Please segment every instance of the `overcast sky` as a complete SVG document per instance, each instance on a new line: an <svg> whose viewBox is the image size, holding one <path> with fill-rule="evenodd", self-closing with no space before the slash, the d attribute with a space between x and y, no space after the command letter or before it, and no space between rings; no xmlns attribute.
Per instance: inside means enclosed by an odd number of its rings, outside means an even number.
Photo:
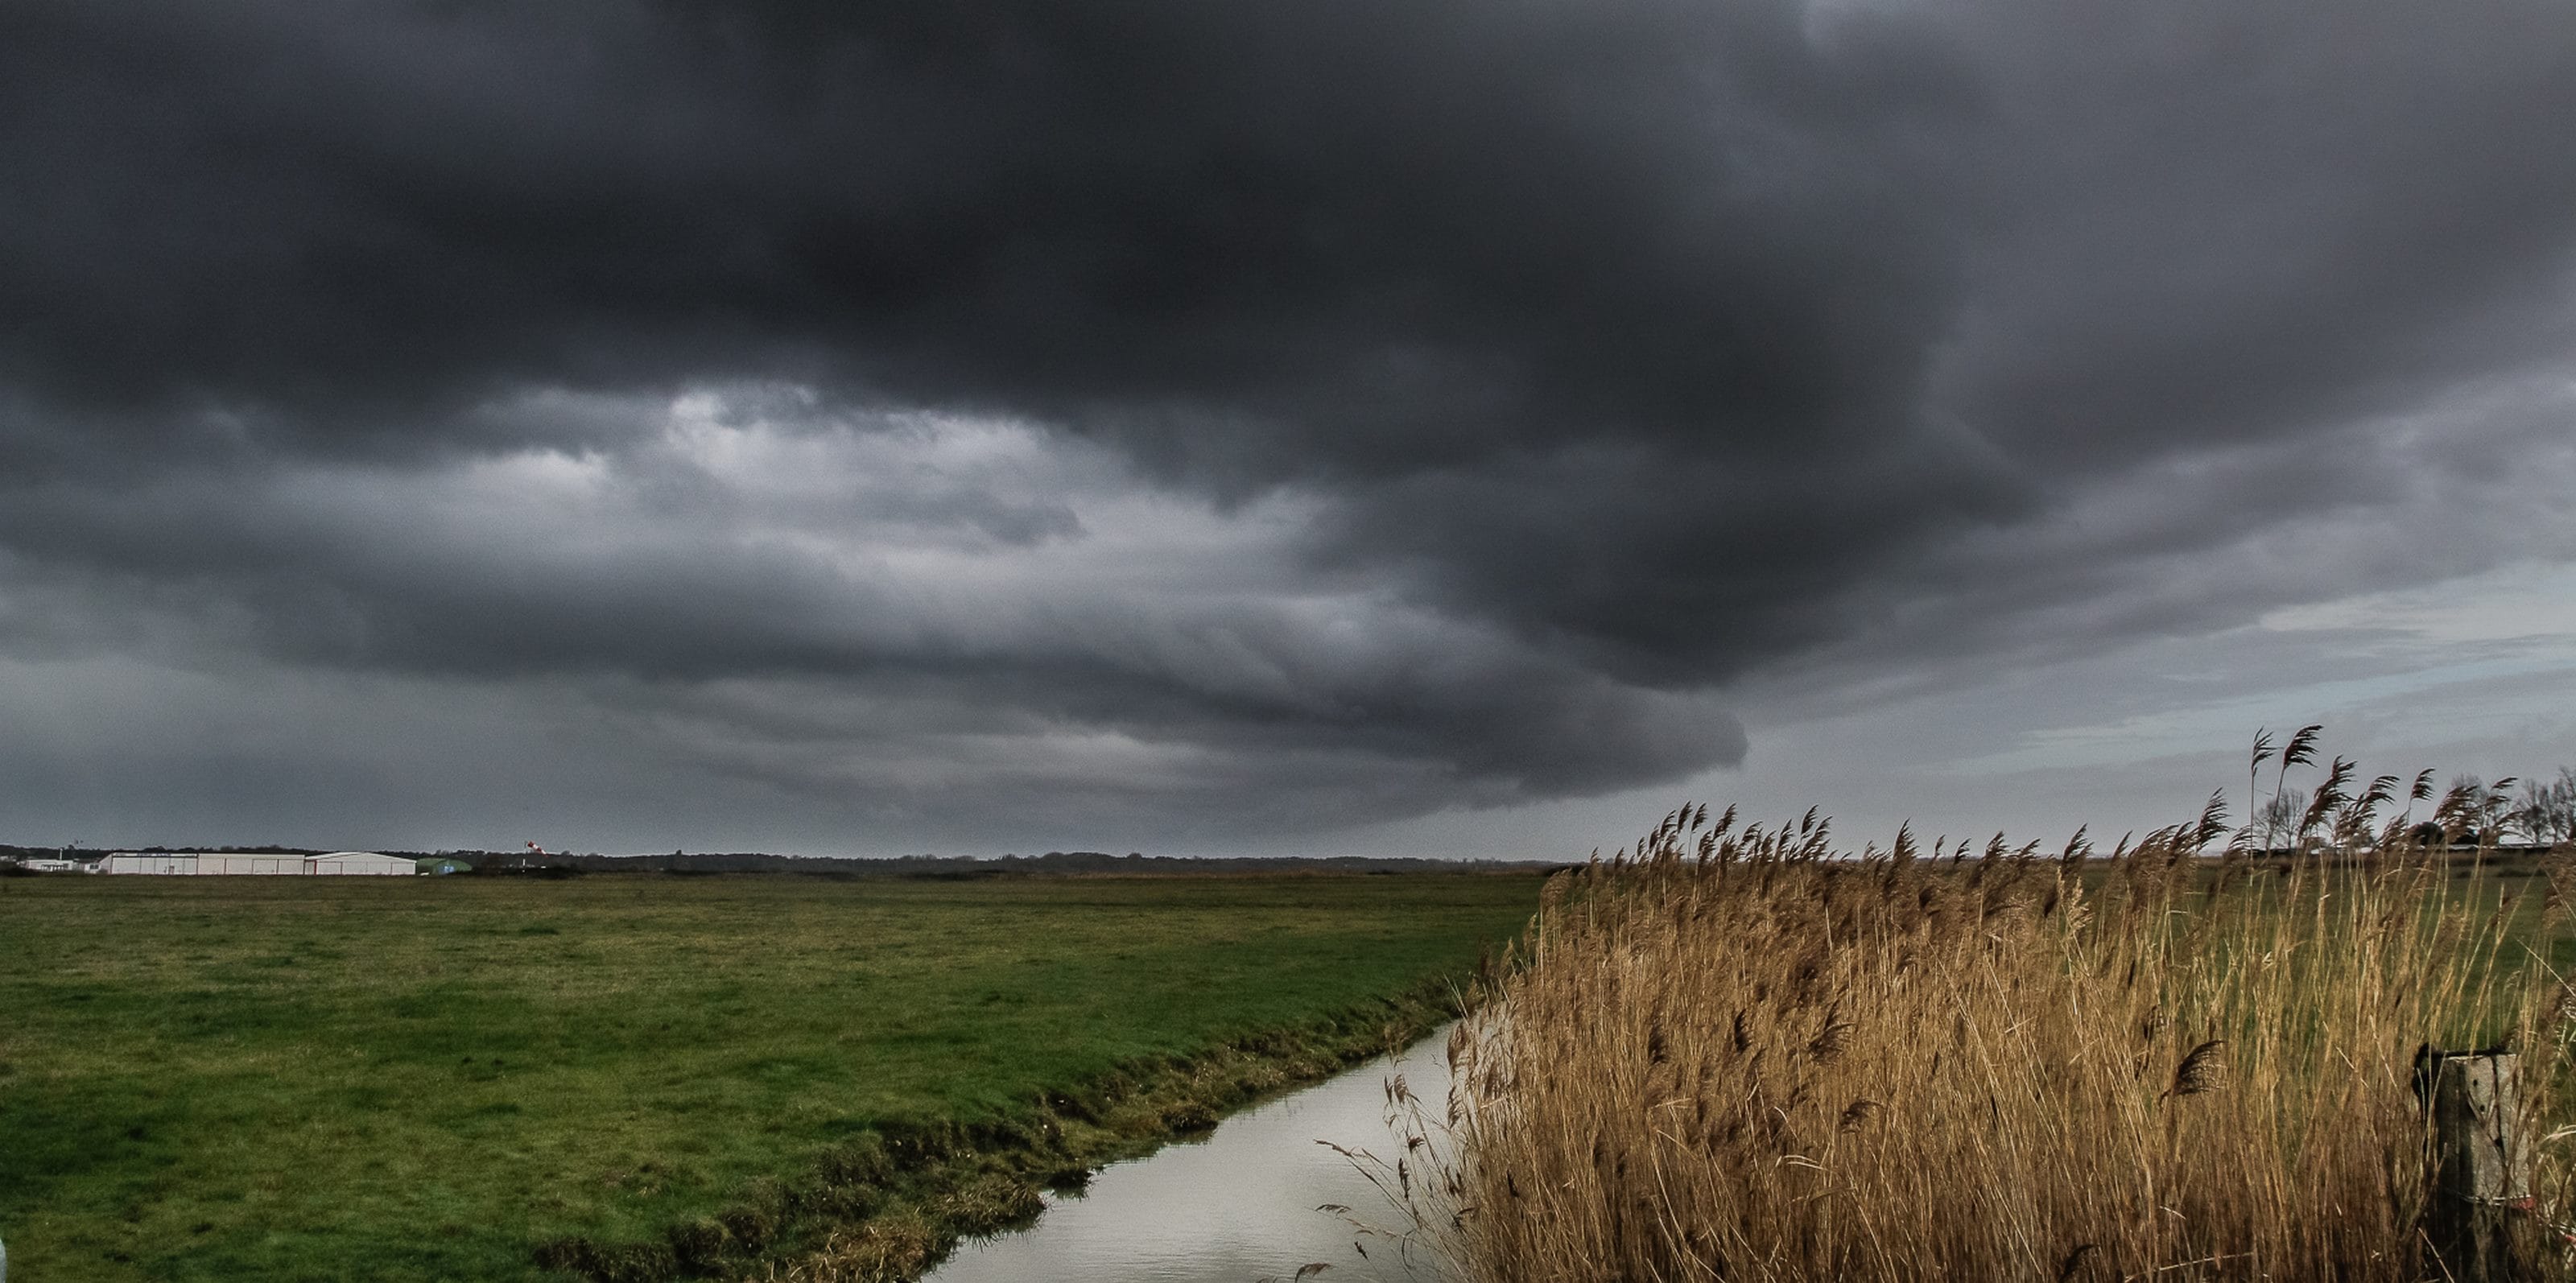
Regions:
<svg viewBox="0 0 2576 1283"><path fill-rule="evenodd" d="M987 854L1049 850L1561 856L1618 844L1682 799L1837 813L1846 834L2152 828L2234 783L2253 732L2317 721L2368 769L2548 775L2576 749L2576 6L2366 0L1572 0L799 4L784 0L167 4L10 0L0 15L0 841Z"/></svg>

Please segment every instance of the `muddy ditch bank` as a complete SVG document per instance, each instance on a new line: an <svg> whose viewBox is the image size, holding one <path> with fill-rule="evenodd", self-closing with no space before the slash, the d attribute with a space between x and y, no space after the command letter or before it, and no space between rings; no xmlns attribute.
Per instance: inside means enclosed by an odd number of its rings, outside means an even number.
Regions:
<svg viewBox="0 0 2576 1283"><path fill-rule="evenodd" d="M753 1182L721 1213L669 1226L659 1239L610 1243L576 1235L535 1245L538 1265L597 1283L648 1283L701 1278L759 1280L763 1283L911 1283L949 1255L961 1240L1026 1227L1046 1208L1046 1190L1077 1191L1104 1165L1141 1156L1171 1142L1204 1137L1229 1113L1410 1047L1459 1014L1453 988L1443 980L1307 1023L1238 1037L1197 1055L1124 1065L1097 1079L1043 1092L1028 1111L1015 1117L878 1125L820 1153L801 1174Z"/></svg>

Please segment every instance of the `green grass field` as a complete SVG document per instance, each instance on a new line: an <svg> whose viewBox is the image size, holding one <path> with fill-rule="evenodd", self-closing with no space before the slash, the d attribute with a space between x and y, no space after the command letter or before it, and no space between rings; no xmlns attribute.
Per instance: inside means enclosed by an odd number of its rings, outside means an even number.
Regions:
<svg viewBox="0 0 2576 1283"><path fill-rule="evenodd" d="M647 1239L881 1122L1011 1117L1045 1089L1077 1087L1115 1069L1318 1018L1465 968L1523 924L1541 885L1536 877L1430 876L913 881L643 877L564 880L43 878L0 881L0 1231L21 1280L498 1279L538 1277L530 1245L561 1234Z"/></svg>

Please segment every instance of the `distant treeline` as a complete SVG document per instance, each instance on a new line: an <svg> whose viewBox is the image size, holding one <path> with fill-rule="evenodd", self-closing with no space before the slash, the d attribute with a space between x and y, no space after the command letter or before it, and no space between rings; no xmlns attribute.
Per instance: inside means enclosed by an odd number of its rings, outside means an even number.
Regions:
<svg viewBox="0 0 2576 1283"><path fill-rule="evenodd" d="M14 861L67 859L87 862L97 860L111 851L161 854L175 852L307 856L326 854L331 850L316 848L291 848L271 845L265 846L204 845L97 848L83 847L28 846L0 844L0 860Z"/></svg>
<svg viewBox="0 0 2576 1283"><path fill-rule="evenodd" d="M983 858L922 855L893 858L808 857L759 853L686 853L622 856L447 851L421 857L457 859L474 866L477 873L566 873L779 874L972 879L1020 875L1269 873L1305 871L1331 874L1534 871L1557 866L1534 862L1466 861L1348 856L1330 857L1213 858L1154 856L1081 851Z"/></svg>
<svg viewBox="0 0 2576 1283"><path fill-rule="evenodd" d="M689 875L764 873L856 877L860 876L967 879L1040 874L1181 874L1306 872L1352 874L1534 872L1563 866L1549 862L1482 860L1467 861L1349 856L1237 858L1172 857L1080 851L984 858L923 855L892 858L813 857L750 852L661 854L628 856L520 851L441 850L432 852L386 851L382 853L414 859L455 861L476 873L546 875L653 872ZM322 854L319 850L265 846L188 845L172 846L120 848L150 853L173 851L300 855ZM99 851L0 845L0 860L97 858Z"/></svg>

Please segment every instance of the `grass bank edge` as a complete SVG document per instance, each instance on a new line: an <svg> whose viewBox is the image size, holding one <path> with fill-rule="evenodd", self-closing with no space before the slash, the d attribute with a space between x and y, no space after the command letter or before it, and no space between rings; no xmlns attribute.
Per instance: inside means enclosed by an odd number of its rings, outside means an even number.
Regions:
<svg viewBox="0 0 2576 1283"><path fill-rule="evenodd" d="M1240 1033L1192 1055L1148 1057L1087 1081L1038 1091L1023 1112L977 1119L887 1120L826 1150L792 1178L755 1180L725 1211L671 1225L659 1239L610 1243L579 1235L549 1239L533 1248L540 1267L607 1283L649 1283L682 1278L741 1278L773 1283L904 1283L918 1278L967 1238L1026 1226L1042 1211L1041 1188L1079 1188L1094 1169L1208 1132L1227 1113L1323 1080L1410 1045L1462 1013L1463 977L1435 976L1396 994L1289 1025Z"/></svg>
<svg viewBox="0 0 2576 1283"><path fill-rule="evenodd" d="M766 879L583 879L514 886L470 880L90 879L15 884L0 899L0 1011L0 1057L18 1065L0 1109L12 1161L0 1165L0 1214L35 1274L107 1280L541 1279L530 1245L579 1233L609 1244L661 1238L672 1224L713 1217L761 1178L798 1176L823 1148L886 1120L969 1119L1022 1112L1038 1091L1371 1002L1430 976L1462 974L1525 925L1540 879L1256 876L873 883ZM88 1166L64 1170L31 1161L39 1139Z"/></svg>

